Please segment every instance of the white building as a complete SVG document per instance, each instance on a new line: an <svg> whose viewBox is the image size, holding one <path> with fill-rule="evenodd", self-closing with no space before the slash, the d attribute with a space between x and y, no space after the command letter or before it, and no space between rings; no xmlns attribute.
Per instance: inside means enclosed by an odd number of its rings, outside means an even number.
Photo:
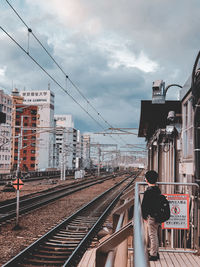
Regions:
<svg viewBox="0 0 200 267"><path fill-rule="evenodd" d="M54 138L54 99L55 97L53 92L49 90L40 90L38 91L20 91L20 95L24 97L24 104L36 105L38 106L39 122L39 126L37 130L38 134L37 139L38 137L38 169L41 170L49 169L54 167L54 160L53 158L54 154L53 147L55 141Z"/></svg>
<svg viewBox="0 0 200 267"><path fill-rule="evenodd" d="M91 141L90 135L86 134L83 134L82 137L82 150L83 166L84 170L86 168L88 168L89 170L91 161L90 156L90 139Z"/></svg>
<svg viewBox="0 0 200 267"><path fill-rule="evenodd" d="M56 167L59 168L64 164L65 168L70 170L73 169L73 170L77 168L77 158L76 160L77 154L77 132L78 132L74 127L74 123L72 117L72 115L56 115L54 116L56 123L56 143L55 147L57 152L54 154L57 155L56 162Z"/></svg>
<svg viewBox="0 0 200 267"><path fill-rule="evenodd" d="M0 90L0 110L1 112L6 113L6 123L1 123L0 126L0 172L1 174L6 173L10 173L11 163L11 132L12 110L12 99L9 95L5 94L3 90Z"/></svg>

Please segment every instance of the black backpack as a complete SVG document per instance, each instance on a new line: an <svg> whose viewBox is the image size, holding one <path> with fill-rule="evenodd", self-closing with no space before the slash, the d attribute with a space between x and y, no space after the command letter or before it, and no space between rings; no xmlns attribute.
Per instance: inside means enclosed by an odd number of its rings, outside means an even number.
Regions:
<svg viewBox="0 0 200 267"><path fill-rule="evenodd" d="M169 202L166 197L167 196L165 196L161 194L158 197L157 205L156 206L156 210L153 217L154 217L156 222L161 223L165 222L166 221L170 218L170 209Z"/></svg>

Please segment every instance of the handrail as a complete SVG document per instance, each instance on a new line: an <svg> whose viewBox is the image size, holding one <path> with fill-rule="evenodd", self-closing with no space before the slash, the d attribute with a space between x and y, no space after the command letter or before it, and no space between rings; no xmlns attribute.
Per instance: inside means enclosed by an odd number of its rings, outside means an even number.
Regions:
<svg viewBox="0 0 200 267"><path fill-rule="evenodd" d="M134 214L134 246L133 244L134 250L134 260L135 266L146 267L148 266L147 261L145 244L144 243L144 238L142 228L142 223L141 218L142 220L141 211L141 207L139 199L139 186L142 185L147 185L147 183L145 182L137 182L135 186L135 195ZM169 182L158 182L155 184L168 185L174 185L195 186L199 189L199 185L196 183L189 183Z"/></svg>
<svg viewBox="0 0 200 267"><path fill-rule="evenodd" d="M134 250L134 260L135 266L146 267L148 266L147 263L146 251L144 243L144 238L142 229L141 216L141 208L139 200L139 184L142 184L139 182L137 182L135 186L135 196L134 215L134 246L133 244Z"/></svg>

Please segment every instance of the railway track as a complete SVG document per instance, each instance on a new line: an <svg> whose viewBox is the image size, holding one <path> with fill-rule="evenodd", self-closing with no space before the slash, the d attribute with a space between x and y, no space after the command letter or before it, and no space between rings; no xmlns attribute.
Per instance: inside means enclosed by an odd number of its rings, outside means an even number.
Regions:
<svg viewBox="0 0 200 267"><path fill-rule="evenodd" d="M127 177L105 192L90 202L51 230L8 262L2 266L4 267L17 266L67 266L71 267L77 265L85 251L90 245L92 241L99 231L108 216L125 190L134 182L139 173Z"/></svg>
<svg viewBox="0 0 200 267"><path fill-rule="evenodd" d="M20 198L20 207L19 214L21 215L28 212L32 211L37 208L45 205L50 204L49 203L78 191L83 190L83 189L105 181L114 177L110 175L108 176L107 176L95 179L91 179L82 181L79 183L73 183L69 185L61 186L46 190L39 193L32 194L29 196L25 196ZM15 198L0 203L0 223L5 222L13 218L15 218L16 214L16 200Z"/></svg>

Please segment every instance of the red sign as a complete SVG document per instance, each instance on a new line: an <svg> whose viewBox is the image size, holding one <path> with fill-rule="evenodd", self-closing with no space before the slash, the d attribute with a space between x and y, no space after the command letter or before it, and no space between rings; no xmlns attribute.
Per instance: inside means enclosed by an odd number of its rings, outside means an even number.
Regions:
<svg viewBox="0 0 200 267"><path fill-rule="evenodd" d="M23 181L19 178L17 178L12 184L13 186L16 190L20 190L23 186L24 185Z"/></svg>

